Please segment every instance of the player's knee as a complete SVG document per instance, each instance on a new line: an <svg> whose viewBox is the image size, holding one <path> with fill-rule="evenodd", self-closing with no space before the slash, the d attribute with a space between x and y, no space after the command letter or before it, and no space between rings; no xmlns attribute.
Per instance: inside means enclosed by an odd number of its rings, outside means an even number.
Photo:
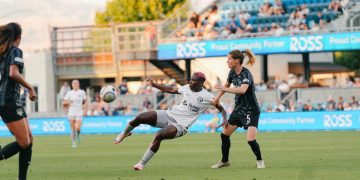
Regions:
<svg viewBox="0 0 360 180"><path fill-rule="evenodd" d="M25 139L18 140L18 143L22 149L26 149L27 148L31 145L31 142L30 138L23 138Z"/></svg>

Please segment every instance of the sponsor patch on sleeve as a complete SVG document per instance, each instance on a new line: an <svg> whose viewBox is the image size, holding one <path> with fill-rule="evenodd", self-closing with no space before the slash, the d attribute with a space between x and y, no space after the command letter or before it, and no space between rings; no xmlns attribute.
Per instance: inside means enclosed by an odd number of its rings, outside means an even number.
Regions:
<svg viewBox="0 0 360 180"><path fill-rule="evenodd" d="M19 57L15 57L14 61L18 62L23 63L23 59Z"/></svg>
<svg viewBox="0 0 360 180"><path fill-rule="evenodd" d="M244 83L249 83L250 82L249 79L246 78L241 81Z"/></svg>

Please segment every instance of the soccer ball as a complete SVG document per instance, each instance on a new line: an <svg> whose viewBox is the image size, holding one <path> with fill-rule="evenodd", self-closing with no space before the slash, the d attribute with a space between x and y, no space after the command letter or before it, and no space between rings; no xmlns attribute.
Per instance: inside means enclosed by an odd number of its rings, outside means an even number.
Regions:
<svg viewBox="0 0 360 180"><path fill-rule="evenodd" d="M114 87L109 85L110 86L103 87L100 92L100 96L101 100L107 103L111 103L112 102L116 99L117 95L116 90Z"/></svg>

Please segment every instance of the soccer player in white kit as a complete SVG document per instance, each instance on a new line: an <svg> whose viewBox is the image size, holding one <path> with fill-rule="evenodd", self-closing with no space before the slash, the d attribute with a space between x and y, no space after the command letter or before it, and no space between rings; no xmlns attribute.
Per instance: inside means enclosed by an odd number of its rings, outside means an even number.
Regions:
<svg viewBox="0 0 360 180"><path fill-rule="evenodd" d="M164 92L175 94L182 94L183 96L181 103L172 107L168 110L160 110L144 112L139 115L133 120L128 123L125 129L114 141L115 145L119 143L128 136L130 136L133 129L141 124L147 124L155 127L162 128L156 133L155 137L150 146L146 151L141 161L134 166L134 170L142 170L146 164L160 148L161 141L167 139L171 139L183 136L202 113L212 105L213 105L222 113L223 121L223 125L227 125L227 116L226 112L222 106L218 104L214 105L212 102L214 97L211 93L204 89L203 85L206 79L204 74L200 72L197 72L192 75L190 83L179 88L171 86L166 86L154 83L152 80L147 80L147 85L154 87Z"/></svg>
<svg viewBox="0 0 360 180"><path fill-rule="evenodd" d="M69 122L71 127L71 132L72 146L74 149L77 145L76 144L76 139L80 144L80 132L82 123L83 113L83 105L85 104L86 100L86 95L85 91L80 89L80 84L78 80L73 80L72 83L72 90L66 93L63 103L64 106L69 106L68 115Z"/></svg>

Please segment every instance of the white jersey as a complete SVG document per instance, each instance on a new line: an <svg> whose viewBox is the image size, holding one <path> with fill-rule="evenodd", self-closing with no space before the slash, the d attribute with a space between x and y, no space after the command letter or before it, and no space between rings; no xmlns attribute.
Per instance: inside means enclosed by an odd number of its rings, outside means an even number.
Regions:
<svg viewBox="0 0 360 180"><path fill-rule="evenodd" d="M184 128L189 128L197 119L203 112L211 106L211 102L214 97L213 94L209 93L208 91L204 89L199 92L195 92L190 89L189 85L186 85L179 88L178 92L183 95L182 101L179 105L175 105L167 111L167 114L174 119Z"/></svg>
<svg viewBox="0 0 360 180"><path fill-rule="evenodd" d="M76 91L72 90L67 92L64 98L64 100L68 100L71 101L68 114L70 116L82 116L83 114L83 101L86 100L86 94L84 90L78 90Z"/></svg>

